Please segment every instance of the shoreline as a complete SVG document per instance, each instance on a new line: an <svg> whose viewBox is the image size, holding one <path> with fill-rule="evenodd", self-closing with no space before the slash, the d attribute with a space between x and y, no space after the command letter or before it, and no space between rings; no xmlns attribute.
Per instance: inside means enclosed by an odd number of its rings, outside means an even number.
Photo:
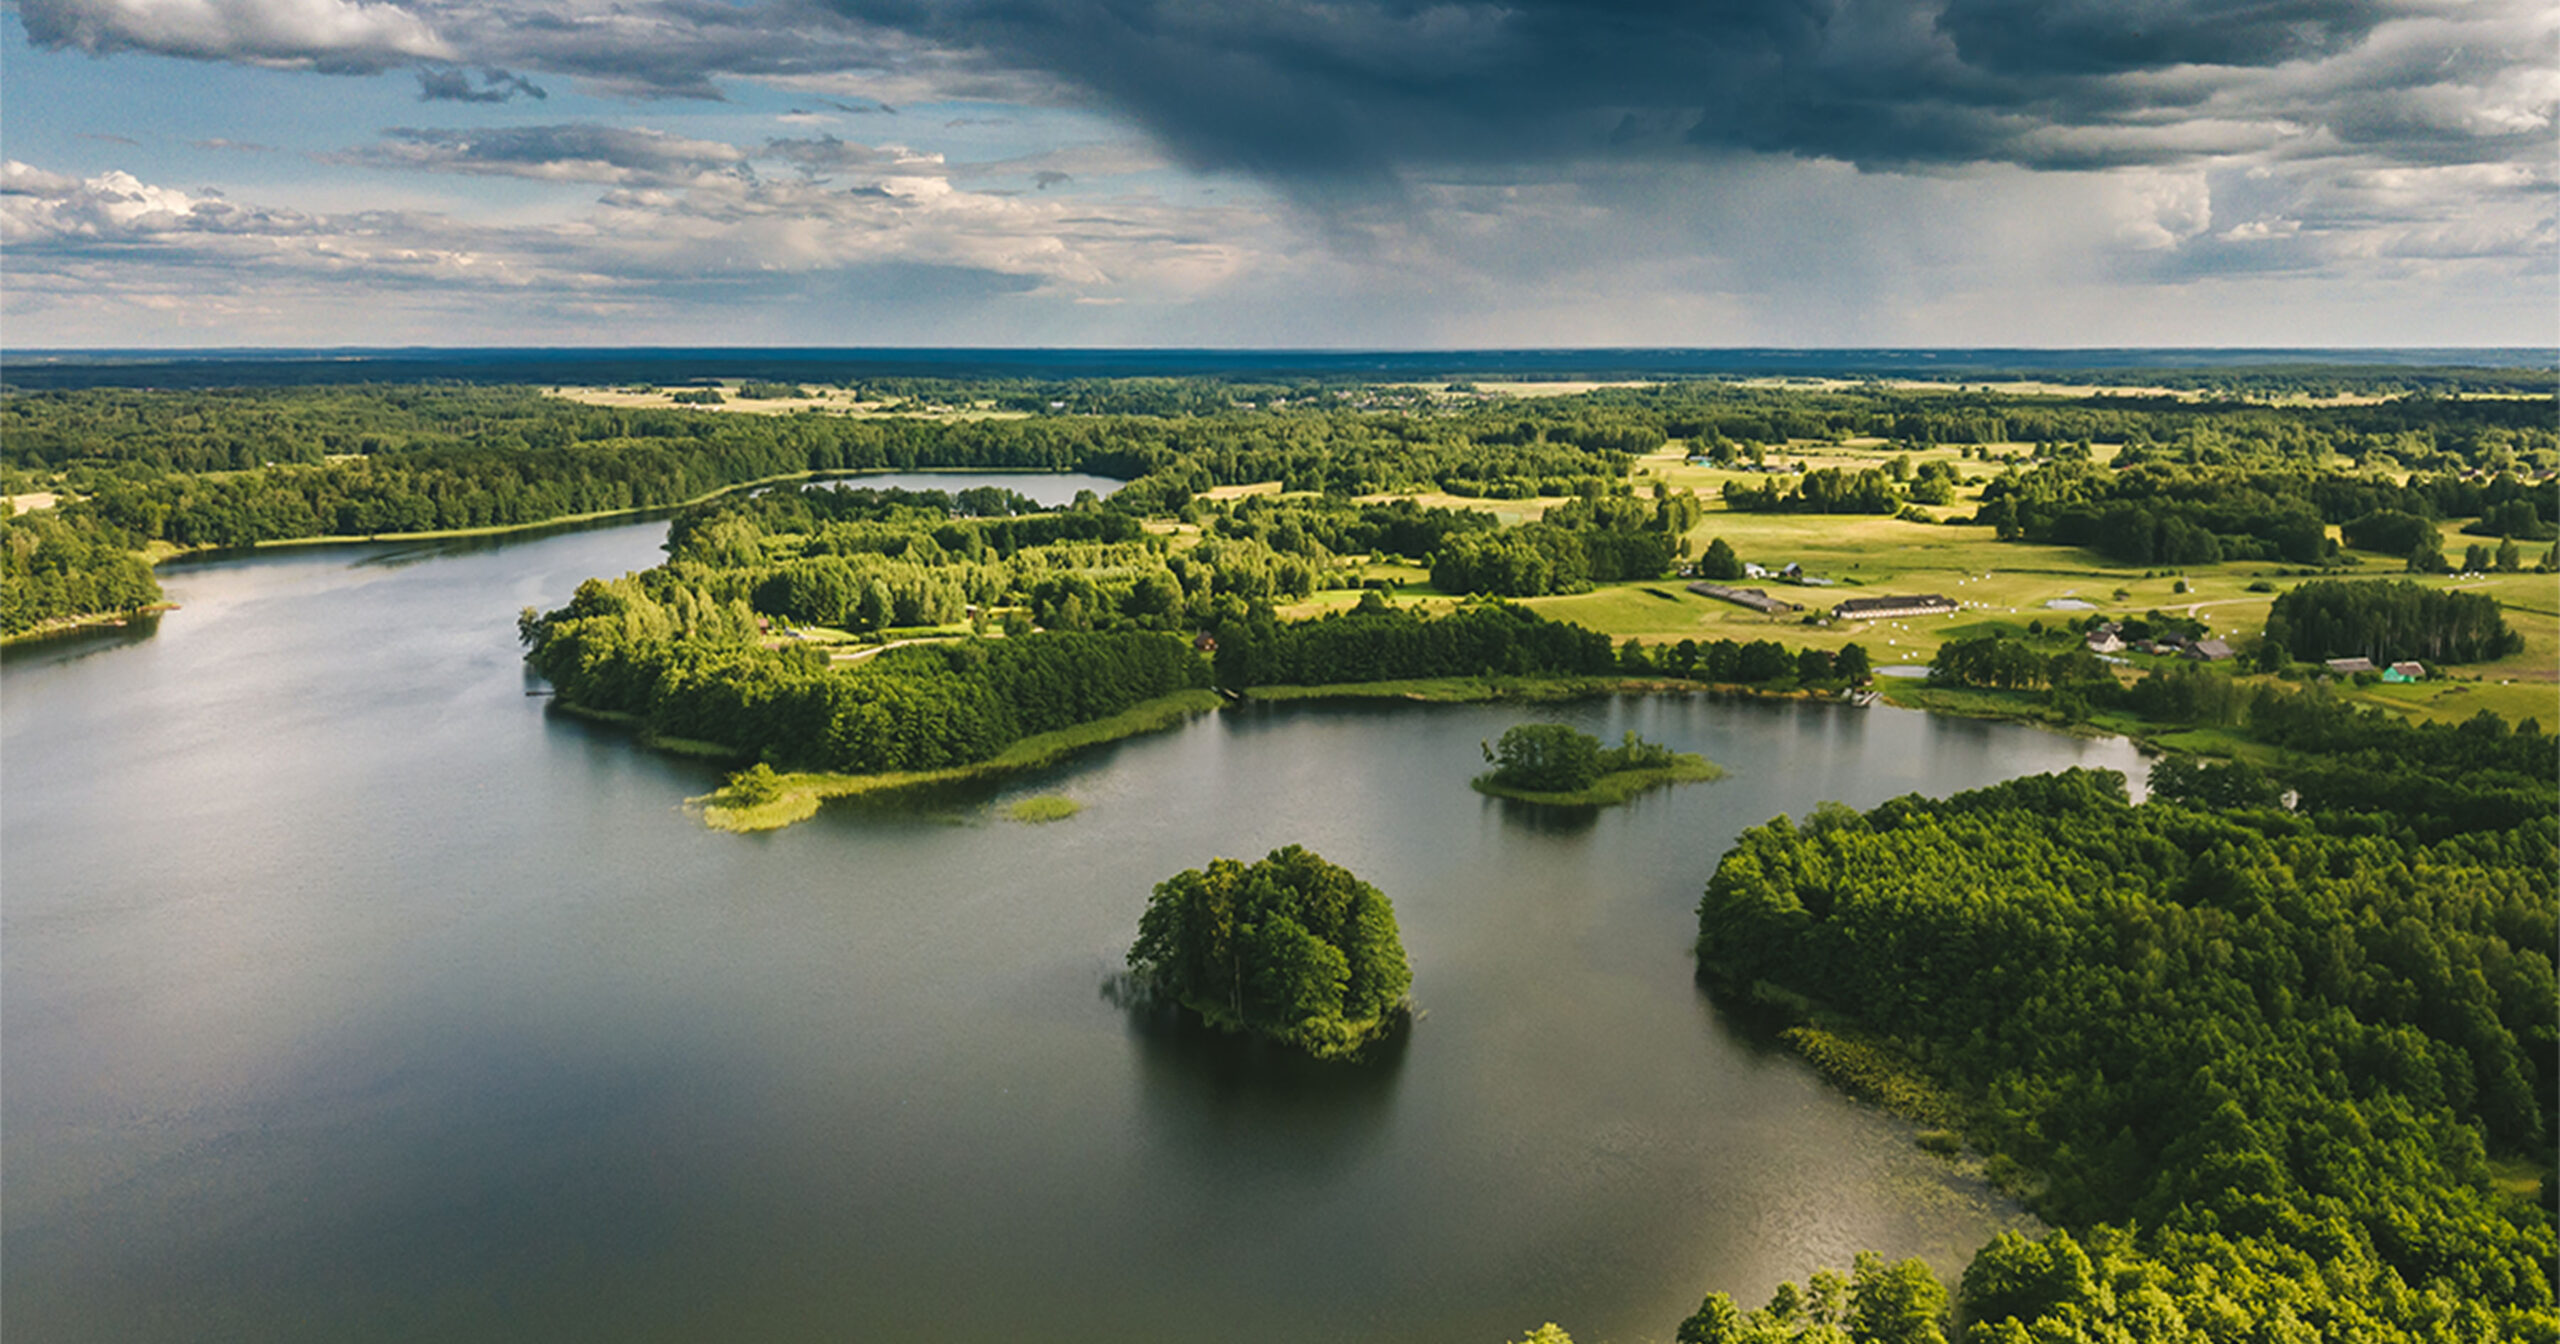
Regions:
<svg viewBox="0 0 2560 1344"><path fill-rule="evenodd" d="M334 534L261 540L241 545L206 545L183 547L156 540L137 553L153 568L171 560L253 554L263 550L378 543L395 543L492 537L627 518L634 519L694 507L731 494L796 481L851 479L874 475L934 473L967 474L1071 475L1080 473L1008 467L884 467L853 470L828 469L789 473L740 482L680 501L566 515L528 522L412 532L368 534ZM83 613L0 638L1 646L83 629L114 627L135 613ZM161 603L140 610L142 615L179 609L176 603Z"/></svg>
<svg viewBox="0 0 2560 1344"><path fill-rule="evenodd" d="M737 798L731 785L685 801L689 807L699 807L706 826L736 833L776 830L815 815L825 799L893 793L913 788L995 778L1047 766L1080 749L1163 730L1217 708L1225 702L1213 691L1196 688L1145 701L1113 716L1021 739L986 761L921 770L856 774L797 772L778 774L779 795L756 803ZM692 744L726 751L714 744ZM742 754L728 751L731 760Z"/></svg>
<svg viewBox="0 0 2560 1344"><path fill-rule="evenodd" d="M137 620L154 619L168 612L179 610L180 604L165 601L126 611L90 613L50 619L26 630L0 637L0 648L39 642L94 631L127 627Z"/></svg>
<svg viewBox="0 0 2560 1344"><path fill-rule="evenodd" d="M1704 694L1766 700L1850 704L1828 692L1758 690L1751 687L1637 677L1523 676L1434 678L1249 688L1241 693L1198 688L1143 702L1117 715L1022 739L985 761L920 770L851 774L816 771L777 773L778 794L756 802L738 797L730 785L684 800L713 829L741 833L777 830L807 819L828 799L892 794L911 789L995 779L1053 764L1081 748L1140 736L1234 704L1390 700L1416 704L1551 703L1624 694ZM1606 775L1590 790L1564 795L1505 789L1476 778L1469 785L1487 796L1539 806L1609 807L1670 784L1714 781L1728 772L1702 756L1685 752L1673 765ZM722 743L659 736L647 730L638 715L589 708L555 696L551 707L573 717L631 730L641 746L710 762L744 763L748 754ZM2001 713L1996 706L1895 705L1925 713L1991 721L2009 721L2085 737L2124 736L2147 755L2169 750L2132 728L2086 723L2063 725L2022 712Z"/></svg>

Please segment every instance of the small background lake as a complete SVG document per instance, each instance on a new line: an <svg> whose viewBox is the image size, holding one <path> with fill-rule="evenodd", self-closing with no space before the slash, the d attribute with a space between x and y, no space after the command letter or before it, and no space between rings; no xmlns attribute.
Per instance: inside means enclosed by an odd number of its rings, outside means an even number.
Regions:
<svg viewBox="0 0 2560 1344"><path fill-rule="evenodd" d="M1586 1341L1663 1339L1710 1287L1746 1297L1870 1247L1952 1268L2015 1213L1726 1019L1695 987L1689 950L1699 889L1739 829L1835 797L1859 805L2077 764L2136 769L2128 745L1889 710L1657 697L1542 708L1302 705L1231 710L1004 785L892 807L843 807L761 837L711 833L680 806L717 774L547 711L518 659L513 613L564 601L580 580L653 564L663 524L630 524L524 540L273 552L168 571L176 613L148 627L15 650L0 675L0 1331L14 1341L523 1339L1342 1340L1495 1344L1552 1318ZM1367 1067L1320 1069L1123 1011L1106 994L1152 884L1179 869L1302 842L1378 884L1396 903L1425 1015L1399 1050ZM1598 815L1556 815L1475 795L1480 742L1533 717L1643 733L1732 770ZM1042 827L1001 820L1005 801L1052 791L1082 802L1079 816Z"/></svg>

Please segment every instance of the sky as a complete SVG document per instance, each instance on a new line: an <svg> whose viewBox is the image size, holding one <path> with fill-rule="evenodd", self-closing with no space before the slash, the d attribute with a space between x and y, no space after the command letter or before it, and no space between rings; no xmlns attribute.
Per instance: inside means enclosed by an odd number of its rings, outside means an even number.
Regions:
<svg viewBox="0 0 2560 1344"><path fill-rule="evenodd" d="M0 0L0 348L495 345L1129 346L1442 349L1601 346L2560 346L2560 8L2542 0L1294 0Z"/></svg>

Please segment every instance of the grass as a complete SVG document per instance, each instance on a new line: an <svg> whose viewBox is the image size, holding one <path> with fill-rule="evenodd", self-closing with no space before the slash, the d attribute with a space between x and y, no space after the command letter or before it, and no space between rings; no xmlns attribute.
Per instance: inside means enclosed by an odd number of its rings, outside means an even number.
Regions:
<svg viewBox="0 0 2560 1344"><path fill-rule="evenodd" d="M1247 699L1261 701L1344 699L1393 699L1439 703L1470 703L1500 701L1548 702L1587 698L1630 688L1631 682L1613 677L1447 677L1299 686L1256 686L1243 692Z"/></svg>
<svg viewBox="0 0 2560 1344"><path fill-rule="evenodd" d="M1490 775L1481 775L1470 781L1472 788L1490 796L1549 806L1592 807L1619 805L1646 791L1676 783L1706 781L1724 777L1723 768L1699 755L1682 753L1670 765L1613 772L1600 777L1588 789L1568 792L1549 792L1511 788L1493 782Z"/></svg>
<svg viewBox="0 0 2560 1344"><path fill-rule="evenodd" d="M1077 815L1083 809L1083 804L1074 799L1059 795L1039 795L1018 800L1005 809L1004 816L1014 821L1034 824L1061 821Z"/></svg>
<svg viewBox="0 0 2560 1344"><path fill-rule="evenodd" d="M747 803L727 787L692 801L701 804L706 825L731 832L774 830L814 815L823 799L881 795L921 786L999 777L1048 765L1081 748L1158 731L1220 706L1222 700L1210 690L1190 690L1147 701L1117 715L1049 733L1024 738L986 761L927 770L855 774L800 772L779 775L780 793L769 801Z"/></svg>

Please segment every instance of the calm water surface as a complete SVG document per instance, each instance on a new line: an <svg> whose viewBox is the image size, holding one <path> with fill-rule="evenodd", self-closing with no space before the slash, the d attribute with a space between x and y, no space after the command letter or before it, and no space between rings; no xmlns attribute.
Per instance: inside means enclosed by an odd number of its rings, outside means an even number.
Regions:
<svg viewBox="0 0 2560 1344"><path fill-rule="evenodd" d="M889 808L843 809L764 837L715 834L681 809L715 774L545 711L513 643L512 614L656 559L660 524L508 542L269 553L166 573L178 611L151 633L101 636L12 656L0 676L0 1327L10 1340L673 1339L1499 1341L1554 1318L1588 1341L1662 1339L1710 1287L1749 1297L1867 1247L1955 1264L2016 1214L1724 1019L1694 986L1688 949L1699 888L1738 829L1836 797L1858 805L2075 764L2133 767L2128 746L1900 712L1650 698L1535 711L1707 753L1734 772L1591 818L1558 818L1479 798L1464 783L1517 711L1498 707L1236 709L994 789ZM1181 868L1303 841L1380 885L1396 903L1426 1015L1400 1051L1366 1068L1318 1069L1125 1013L1106 994L1151 884ZM1001 820L1004 800L1060 791L1086 810L1047 827Z"/></svg>

